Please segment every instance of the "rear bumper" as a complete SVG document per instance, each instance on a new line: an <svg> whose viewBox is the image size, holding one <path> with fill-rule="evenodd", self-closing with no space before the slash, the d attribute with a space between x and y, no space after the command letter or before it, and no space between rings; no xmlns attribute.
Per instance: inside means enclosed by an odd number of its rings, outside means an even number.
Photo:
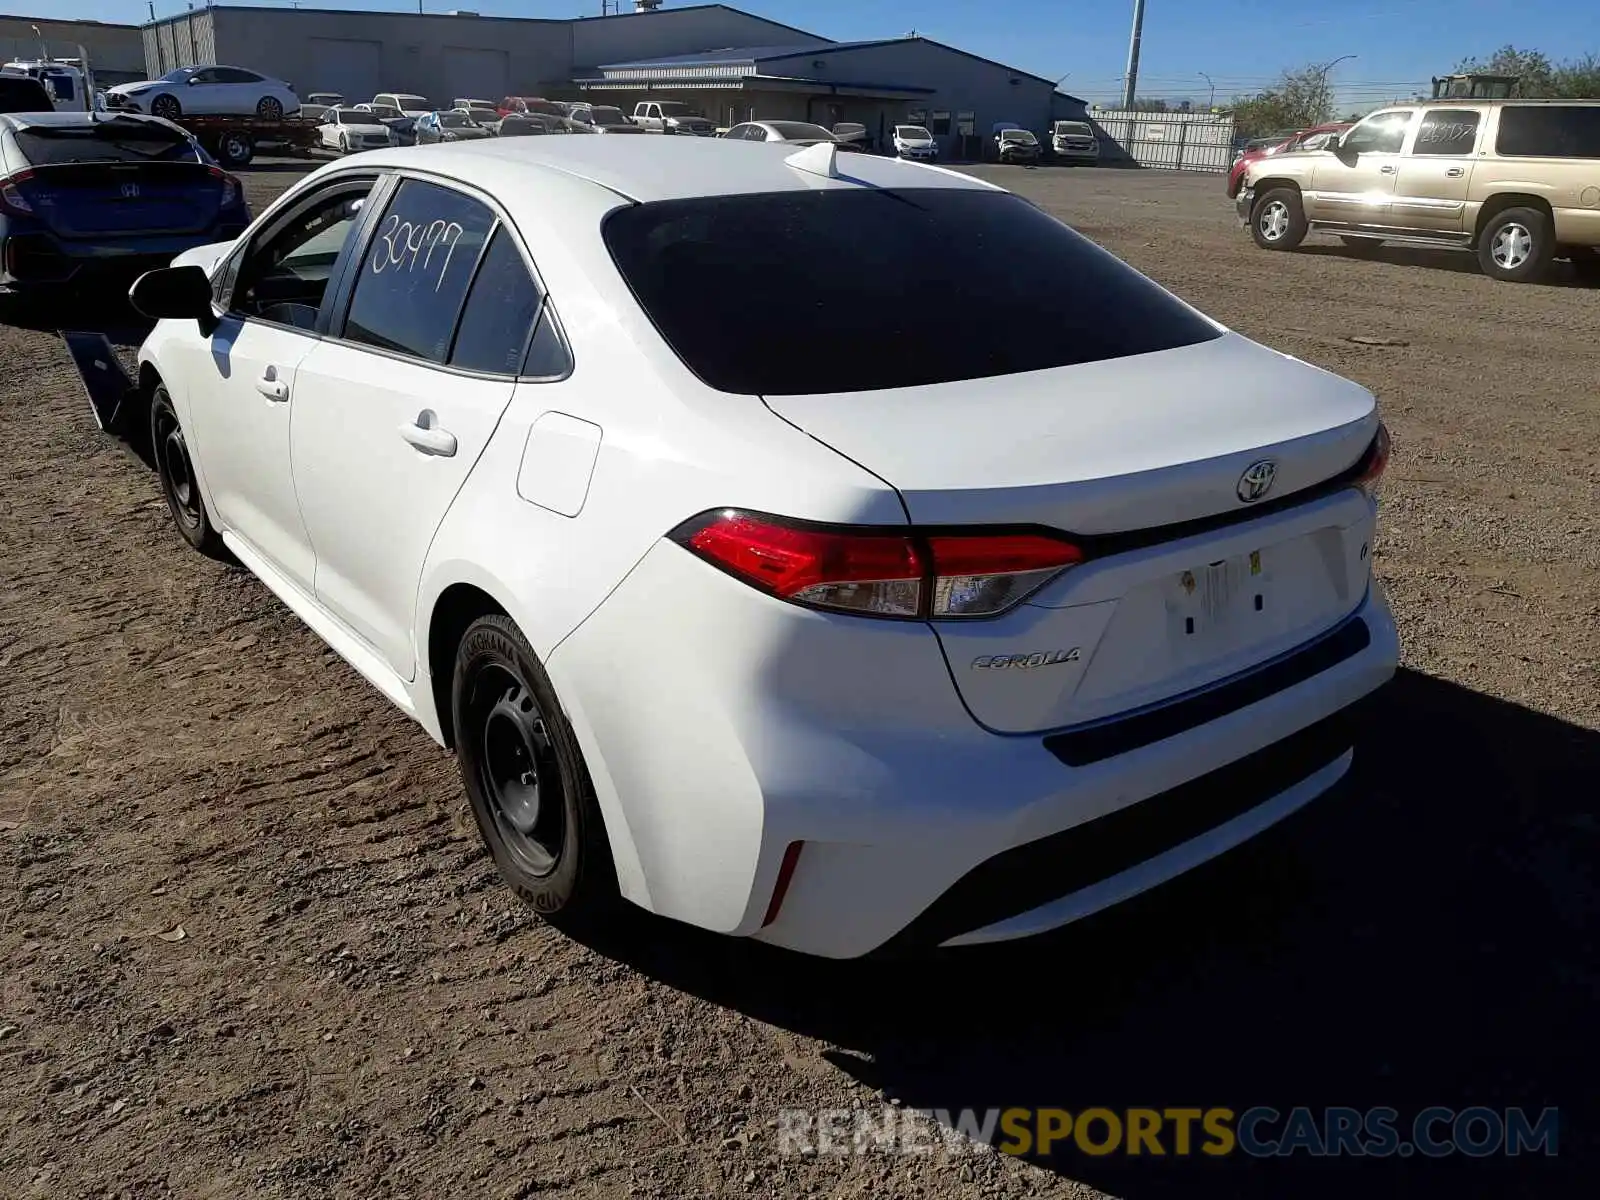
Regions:
<svg viewBox="0 0 1600 1200"><path fill-rule="evenodd" d="M709 568L674 545L660 544L585 623L562 643L547 663L579 734L614 843L623 838L641 876L624 887L629 898L667 917L829 958L855 958L886 948L945 945L1026 936L1076 919L1180 873L1265 828L1332 785L1347 768L1354 732L1347 718L1327 723L1393 677L1399 655L1393 619L1376 584L1346 621L1364 627L1365 638L1260 685L1228 680L1232 695L1180 713L1140 712L1141 729L1103 727L1094 743L1063 749L1054 738L990 734L962 707L931 628L817 614L783 605ZM769 912L786 858L795 864L775 913Z"/></svg>
<svg viewBox="0 0 1600 1200"><path fill-rule="evenodd" d="M201 232L177 235L137 235L62 239L36 223L0 217L0 286L13 290L34 286L72 285L105 278L131 278L144 271L167 266L176 255L197 247L236 239L249 224L248 213L242 213Z"/></svg>

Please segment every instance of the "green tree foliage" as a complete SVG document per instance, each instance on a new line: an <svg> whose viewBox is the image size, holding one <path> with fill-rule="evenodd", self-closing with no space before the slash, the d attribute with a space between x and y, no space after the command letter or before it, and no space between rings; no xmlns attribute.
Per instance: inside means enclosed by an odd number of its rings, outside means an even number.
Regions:
<svg viewBox="0 0 1600 1200"><path fill-rule="evenodd" d="M1600 57L1592 53L1563 62L1553 62L1543 52L1518 49L1508 44L1485 59L1468 59L1456 66L1456 72L1516 76L1521 80L1520 95L1532 98L1600 98Z"/></svg>
<svg viewBox="0 0 1600 1200"><path fill-rule="evenodd" d="M1333 95L1325 67L1311 65L1295 70L1286 70L1274 85L1251 96L1236 98L1232 105L1236 135L1243 138L1258 138L1280 131L1292 131L1322 123L1330 118L1333 107Z"/></svg>

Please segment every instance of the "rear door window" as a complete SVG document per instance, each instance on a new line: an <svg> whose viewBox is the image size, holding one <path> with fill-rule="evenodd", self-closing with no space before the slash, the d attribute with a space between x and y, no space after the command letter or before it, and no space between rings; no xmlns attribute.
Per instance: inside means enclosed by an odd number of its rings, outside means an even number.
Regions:
<svg viewBox="0 0 1600 1200"><path fill-rule="evenodd" d="M389 207L376 225L358 274L342 334L348 340L442 364L447 360L456 324L480 257L497 218L486 205L457 191L410 177L400 184Z"/></svg>
<svg viewBox="0 0 1600 1200"><path fill-rule="evenodd" d="M1033 371L1176 348L1222 336L1212 323L1119 260L1033 205L1009 193L973 188L890 189L826 188L652 202L617 210L602 225L610 253L644 311L687 367L712 388L739 394L797 395L918 386Z"/></svg>
<svg viewBox="0 0 1600 1200"><path fill-rule="evenodd" d="M1422 156L1463 156L1471 154L1475 146L1481 119L1480 113L1475 110L1432 109L1425 111L1414 141L1412 154Z"/></svg>
<svg viewBox="0 0 1600 1200"><path fill-rule="evenodd" d="M1600 158L1600 105L1506 105L1501 110L1496 138L1496 153L1505 156L1572 158Z"/></svg>
<svg viewBox="0 0 1600 1200"><path fill-rule="evenodd" d="M494 374L515 375L521 370L543 298L509 231L503 225L493 233L464 308L449 361L451 366Z"/></svg>

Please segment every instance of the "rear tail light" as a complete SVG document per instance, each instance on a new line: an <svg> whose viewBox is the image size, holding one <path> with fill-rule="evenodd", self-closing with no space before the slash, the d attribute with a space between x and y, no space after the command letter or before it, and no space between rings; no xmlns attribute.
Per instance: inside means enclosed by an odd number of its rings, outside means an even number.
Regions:
<svg viewBox="0 0 1600 1200"><path fill-rule="evenodd" d="M1391 439L1386 427L1381 421L1375 436L1360 464L1357 475L1352 482L1370 497L1374 494L1378 483L1389 462L1391 450Z"/></svg>
<svg viewBox="0 0 1600 1200"><path fill-rule="evenodd" d="M1044 534L978 531L928 533L906 530L820 525L731 510L721 510L691 519L668 536L717 567L768 594L801 605L861 615L908 619L988 618L1012 608L1064 570L1084 560L1084 551L1069 541Z"/></svg>
<svg viewBox="0 0 1600 1200"><path fill-rule="evenodd" d="M20 191L18 185L32 178L34 173L28 169L0 179L0 209L12 215L29 216L33 214L33 207Z"/></svg>
<svg viewBox="0 0 1600 1200"><path fill-rule="evenodd" d="M213 166L209 168L210 175L222 182L221 207L232 207L239 202L241 195L241 185L238 179L230 175L218 167Z"/></svg>

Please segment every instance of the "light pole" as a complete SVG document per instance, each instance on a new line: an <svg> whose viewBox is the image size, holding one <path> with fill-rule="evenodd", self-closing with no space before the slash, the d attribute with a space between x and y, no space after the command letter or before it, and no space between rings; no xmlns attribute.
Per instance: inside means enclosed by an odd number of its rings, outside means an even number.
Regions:
<svg viewBox="0 0 1600 1200"><path fill-rule="evenodd" d="M1331 61L1317 68L1319 76L1319 89L1324 110L1318 114L1318 120L1325 120L1333 106L1332 101L1332 95L1328 88L1328 75L1332 68L1342 62L1357 58L1357 54L1347 54Z"/></svg>
<svg viewBox="0 0 1600 1200"><path fill-rule="evenodd" d="M1131 110L1135 103L1141 39L1145 7L1145 0L1134 0L1133 23L1126 69L1123 108Z"/></svg>
<svg viewBox="0 0 1600 1200"><path fill-rule="evenodd" d="M1208 83L1210 91L1208 102L1208 112L1214 109L1215 91L1215 85L1210 76L1202 71L1197 73Z"/></svg>

